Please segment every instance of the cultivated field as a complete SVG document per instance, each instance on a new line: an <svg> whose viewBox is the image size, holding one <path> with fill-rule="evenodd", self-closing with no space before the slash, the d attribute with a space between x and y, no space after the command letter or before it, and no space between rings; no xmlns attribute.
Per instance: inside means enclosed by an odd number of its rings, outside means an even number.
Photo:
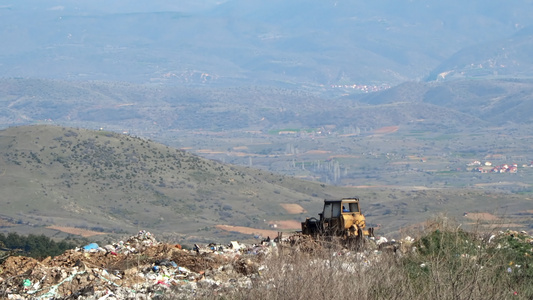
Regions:
<svg viewBox="0 0 533 300"><path fill-rule="evenodd" d="M107 233L99 232L71 227L67 227L61 226L51 225L53 226L48 226L45 228L56 230L67 233L84 237L90 237L98 235L104 235Z"/></svg>

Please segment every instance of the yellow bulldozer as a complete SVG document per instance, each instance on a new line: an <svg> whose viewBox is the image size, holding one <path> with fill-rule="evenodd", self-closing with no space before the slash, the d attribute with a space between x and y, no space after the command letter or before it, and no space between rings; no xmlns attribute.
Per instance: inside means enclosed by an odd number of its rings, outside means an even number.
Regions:
<svg viewBox="0 0 533 300"><path fill-rule="evenodd" d="M319 219L313 217L307 219L301 223L302 230L302 234L311 236L317 238L339 237L346 241L362 241L364 237L374 237L373 228L366 228L365 218L360 209L358 197L344 198L338 200L324 200L324 205L323 210L319 215Z"/></svg>

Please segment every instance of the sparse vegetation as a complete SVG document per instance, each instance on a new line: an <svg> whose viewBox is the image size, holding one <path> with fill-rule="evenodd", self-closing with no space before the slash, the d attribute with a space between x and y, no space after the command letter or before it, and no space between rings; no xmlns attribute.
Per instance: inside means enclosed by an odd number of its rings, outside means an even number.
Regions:
<svg viewBox="0 0 533 300"><path fill-rule="evenodd" d="M513 183L499 184L490 189L471 186L468 182L489 182L506 176L506 180L516 180L521 192L526 188L521 182L533 174L525 170L518 176L495 175L477 180L479 175L443 166L444 170L427 171L426 168L438 168L442 163L435 157L423 161L419 156L407 157L402 154L402 146L377 137L367 141L376 142L380 152L363 152L360 159L349 155L324 161L298 154L298 161L285 165L303 174L320 173L325 181L335 181L362 188L332 186L327 184L300 180L262 169L240 167L209 160L147 140L127 135L105 133L96 138L95 131L53 126L12 127L0 133L0 153L3 160L1 167L4 172L0 182L5 195L10 195L2 209L4 215L23 219L21 224L54 225L83 228L99 227L108 234L119 231L134 232L141 227L152 231L173 232L179 227L180 234L196 232L198 227L213 227L221 222L254 227L258 229L268 229L268 221L285 220L301 221L308 216L314 216L323 198L337 198L355 194L361 198L373 225L381 224L380 229L384 234L397 234L401 228L420 222L436 211L450 211L458 218L465 212L479 211L479 203L483 203L483 210L507 219L518 228L528 228L532 214L525 211L529 204L527 193L507 193L507 187ZM280 206L285 203L298 203L303 199L310 199L302 204L304 213L290 214ZM210 231L198 239L209 239L214 236L232 239L226 232ZM360 138L355 143L347 137L340 140L347 146L367 147ZM502 207L506 203L513 203L512 211ZM240 240L252 239L252 236L240 236ZM297 147L307 150L311 143ZM224 205L231 205L231 210L223 210ZM465 226L473 222L465 218ZM338 147L335 142L326 147ZM413 187L413 180L419 180Z"/></svg>
<svg viewBox="0 0 533 300"><path fill-rule="evenodd" d="M449 224L448 219L440 219L428 226L428 231L420 236L415 244L404 244L402 251L388 252L377 250L370 250L360 254L344 250L339 246L333 245L321 248L314 248L311 252L301 251L288 247L278 247L276 254L264 263L264 268L258 271L251 287L244 287L230 293L229 299L439 299L514 299L530 299L533 295L533 287L531 283L533 276L533 256L531 240L525 241L526 235L515 232L502 233L490 239L490 234L479 232L469 232L459 229L456 224Z"/></svg>

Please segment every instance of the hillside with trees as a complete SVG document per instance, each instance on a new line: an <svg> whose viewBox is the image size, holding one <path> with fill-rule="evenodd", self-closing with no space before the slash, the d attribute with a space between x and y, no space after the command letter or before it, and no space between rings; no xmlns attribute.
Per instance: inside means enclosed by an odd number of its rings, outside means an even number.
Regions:
<svg viewBox="0 0 533 300"><path fill-rule="evenodd" d="M370 226L377 227L381 234L399 234L403 229L418 224L439 211L447 211L454 217L462 217L465 211L489 213L489 220L507 224L512 227L527 229L531 222L530 201L527 193L513 193L499 189L456 188L452 187L426 188L417 185L360 187L352 186L339 187L283 175L259 169L226 164L197 156L187 152L137 137L100 130L96 131L64 127L39 125L8 128L0 132L0 147L1 167L0 186L6 196L1 199L2 219L8 221L3 230L51 234L64 231L63 236L75 229L92 231L94 239L102 239L109 235L136 232L140 229L156 230L170 240L206 241L215 238L225 240L238 238L253 239L254 233L272 229L273 224L291 221L296 225L285 229L288 233L299 229L299 223L307 217L314 216L321 210L322 200L354 196L360 197L364 213L369 217ZM248 235L242 235L219 225L239 226L249 228ZM479 221L474 213L472 218L464 218L464 226L470 226ZM287 209L287 205L294 206L297 210ZM479 212L479 203L483 203L483 210Z"/></svg>

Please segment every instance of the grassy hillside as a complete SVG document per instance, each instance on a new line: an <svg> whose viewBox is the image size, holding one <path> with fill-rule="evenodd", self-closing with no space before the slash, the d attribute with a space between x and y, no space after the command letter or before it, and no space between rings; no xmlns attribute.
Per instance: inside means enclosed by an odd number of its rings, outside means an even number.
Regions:
<svg viewBox="0 0 533 300"><path fill-rule="evenodd" d="M93 131L51 126L33 126L10 128L0 133L2 175L0 179L1 189L5 195L2 199L2 214L40 225L59 225L95 229L105 231L133 231L139 228L196 233L199 229L224 222L242 225L258 225L258 216L264 217L265 212L282 217L285 213L279 204L315 200L324 197L327 190L317 188L318 184L303 182L293 185L294 179L277 176L263 176L257 172L249 172L244 169L224 165L138 138L102 131ZM306 189L318 194L314 197L305 193Z"/></svg>
<svg viewBox="0 0 533 300"><path fill-rule="evenodd" d="M259 229L270 229L269 222L278 223L283 220L302 221L308 216L315 216L321 209L323 199L360 195L371 226L379 226L380 234L389 234L423 221L437 212L447 211L454 217L461 217L464 211L476 211L483 202L483 212L493 212L500 223L515 223L514 227L527 228L532 216L523 214L532 201L524 196L496 192L491 194L472 190L431 190L406 187L402 189L382 187L363 189L348 187L337 187L301 180L256 169L226 165L140 138L110 132L41 125L9 128L0 132L0 188L4 195L1 199L2 217L36 232L56 232L43 227L54 225L93 230L109 233L133 232L142 229L154 230L178 239L198 240L242 238L243 236L217 229L216 225L244 226ZM301 211L291 212L280 204L298 204ZM4 228L4 231L17 230L16 226ZM476 222L471 219L465 219L465 224Z"/></svg>

